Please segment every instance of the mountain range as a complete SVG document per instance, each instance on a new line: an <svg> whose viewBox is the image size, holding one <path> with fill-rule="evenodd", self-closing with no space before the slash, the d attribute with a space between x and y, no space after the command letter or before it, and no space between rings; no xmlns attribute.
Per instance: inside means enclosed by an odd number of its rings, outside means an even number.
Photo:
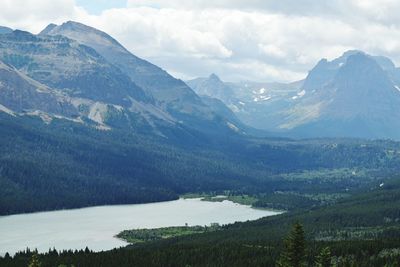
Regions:
<svg viewBox="0 0 400 267"><path fill-rule="evenodd" d="M198 78L187 82L197 93L220 99L233 110L237 117L250 126L284 135L295 137L338 137L383 138L400 139L400 89L399 85L400 69L396 67L390 59L380 56L372 56L360 51L353 50L345 52L340 58L330 61L323 59L310 71L305 79L297 82L287 84L255 83L250 82L232 83L223 82L214 74L207 78Z"/></svg>
<svg viewBox="0 0 400 267"><path fill-rule="evenodd" d="M175 78L159 67L131 53L113 38L104 32L77 22L69 21L60 25L50 24L37 35L4 27L0 27L0 110L16 116L38 116L48 123L55 117L85 124L104 130L115 128L126 129L167 137L173 132L173 137L180 133L186 135L191 131L216 136L259 133L272 135L294 137L340 137L385 138L400 139L400 71L389 58L378 56L372 56L357 50L347 51L340 57L331 61L321 59L303 80L291 83L267 83L246 81L233 83L222 81L216 74L184 82Z"/></svg>

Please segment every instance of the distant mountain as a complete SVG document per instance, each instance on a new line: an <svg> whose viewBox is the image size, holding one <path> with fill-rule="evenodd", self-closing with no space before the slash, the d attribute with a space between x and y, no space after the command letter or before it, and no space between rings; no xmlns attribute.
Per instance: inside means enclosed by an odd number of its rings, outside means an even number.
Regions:
<svg viewBox="0 0 400 267"><path fill-rule="evenodd" d="M108 34L80 23L70 21L60 25L50 24L38 35L2 27L0 37L1 84L2 88L1 110L10 114L19 115L35 114L48 121L56 116L82 123L88 123L103 129L115 128L148 132L163 136L168 136L194 131L213 136L240 133L251 133L253 128L274 132L278 135L301 137L331 137L400 138L400 71L389 58L378 56L372 56L356 50L347 51L340 57L331 61L323 59L310 71L305 80L292 83L267 83L246 81L234 83L222 81L216 74L184 82L173 77L160 68L132 54Z"/></svg>
<svg viewBox="0 0 400 267"><path fill-rule="evenodd" d="M292 101L292 97L296 96L303 81L288 84L280 83L267 83L247 81L233 83L231 82L224 82L215 74L211 74L209 77L193 79L186 82L196 93L219 99L232 110L237 117L245 124L251 127L268 131L275 130L280 121L281 116L275 112L289 106Z"/></svg>
<svg viewBox="0 0 400 267"><path fill-rule="evenodd" d="M220 78L216 74L212 74L206 78L199 78L185 82L199 95L202 95L212 97L223 101L226 103L231 103L235 97L234 93L232 88L220 80Z"/></svg>
<svg viewBox="0 0 400 267"><path fill-rule="evenodd" d="M356 50L350 50L345 52L342 56L331 61L329 61L326 59L321 59L313 69L311 70L306 78L302 87L302 90L306 90L310 92L314 90L320 89L333 79L338 72L341 67L345 65L349 57L354 55L361 54L367 55L364 52ZM395 69L395 66L391 60L385 57L380 56L376 56L366 55L375 61L383 70L392 72L391 71Z"/></svg>
<svg viewBox="0 0 400 267"><path fill-rule="evenodd" d="M373 57L361 52L350 51L346 53L341 57L331 62L325 60L320 62L309 74L302 88L304 96L288 110L282 111L283 121L279 128L288 129L300 135L309 137L318 136L362 137L367 138L400 138L400 91L388 72L382 66L382 58Z"/></svg>
<svg viewBox="0 0 400 267"><path fill-rule="evenodd" d="M387 138L400 139L400 69L396 67L390 59L380 56L372 56L356 50L346 51L341 57L331 61L323 59L311 70L305 80L289 84L266 84L245 82L237 83L216 83L214 78L201 78L186 82L197 92L200 92L219 99L229 106L243 122L253 127L293 137L350 137L373 138ZM223 95L220 91L233 93Z"/></svg>

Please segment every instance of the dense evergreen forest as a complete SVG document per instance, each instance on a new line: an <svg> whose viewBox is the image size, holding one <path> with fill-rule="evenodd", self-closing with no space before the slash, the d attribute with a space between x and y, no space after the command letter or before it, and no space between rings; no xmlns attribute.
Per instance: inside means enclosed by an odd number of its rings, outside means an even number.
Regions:
<svg viewBox="0 0 400 267"><path fill-rule="evenodd" d="M58 252L53 250L37 256L43 267L48 266L172 266L361 266L397 266L400 262L400 178L393 178L381 187L366 190L332 204L321 207L295 211L254 221L225 225L221 230L138 244L105 252L95 253L87 249L83 251L70 251ZM27 251L16 254L13 258L8 255L0 259L0 266L28 266L32 256L33 251ZM300 259L300 265L293 265L292 260ZM303 227L295 226L299 221Z"/></svg>
<svg viewBox="0 0 400 267"><path fill-rule="evenodd" d="M329 139L301 140L253 138L236 135L212 138L189 130L179 136L173 134L169 137L157 137L143 133L115 129L111 131L103 131L64 120L55 120L49 125L44 124L38 117L12 117L6 114L0 114L0 148L2 152L0 158L0 215L16 213L107 204L141 203L176 199L181 194L193 192L221 192L228 190L234 194L248 194L257 195L260 200L255 206L269 206L287 209L293 208L293 203L302 203L306 205L315 198L303 197L309 194L347 194L349 190L358 190L373 181L381 181L386 176L399 170L400 166L400 144L392 141L369 141L353 139ZM297 198L305 201L292 201Z"/></svg>

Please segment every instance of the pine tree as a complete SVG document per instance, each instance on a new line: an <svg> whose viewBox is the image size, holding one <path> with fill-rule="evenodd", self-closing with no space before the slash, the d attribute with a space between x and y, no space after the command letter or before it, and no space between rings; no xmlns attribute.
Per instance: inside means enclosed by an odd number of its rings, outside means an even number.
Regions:
<svg viewBox="0 0 400 267"><path fill-rule="evenodd" d="M300 223L297 222L293 225L292 229L284 242L285 247L283 252L280 258L276 264L280 267L299 267L306 266L306 247L305 236L303 228Z"/></svg>
<svg viewBox="0 0 400 267"><path fill-rule="evenodd" d="M29 267L40 267L41 265L40 261L39 261L37 253L33 253L35 254L32 254L31 261L28 266Z"/></svg>
<svg viewBox="0 0 400 267"><path fill-rule="evenodd" d="M331 261L331 252L329 247L326 247L321 250L319 255L317 257L316 262L316 266L319 267L330 267L332 266Z"/></svg>

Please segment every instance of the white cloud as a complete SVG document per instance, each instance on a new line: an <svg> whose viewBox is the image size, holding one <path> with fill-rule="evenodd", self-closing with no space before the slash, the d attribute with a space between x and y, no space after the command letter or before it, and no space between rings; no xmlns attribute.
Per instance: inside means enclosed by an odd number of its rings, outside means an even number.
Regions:
<svg viewBox="0 0 400 267"><path fill-rule="evenodd" d="M279 58L283 58L287 55L285 51L284 51L276 45L272 44L259 44L260 51L263 53L264 53L269 56L269 55L275 57Z"/></svg>
<svg viewBox="0 0 400 267"><path fill-rule="evenodd" d="M40 31L43 27L51 22L61 23L66 20L86 16L88 15L83 9L76 6L74 0L2 0L0 10L0 25L11 27L15 29L21 29L36 32Z"/></svg>
<svg viewBox="0 0 400 267"><path fill-rule="evenodd" d="M350 49L360 49L370 53L388 56L400 63L400 17L396 14L400 13L400 2L393 0L343 0L321 1L307 0L295 1L283 0L279 1L265 0L215 0L211 1L199 0L173 0L167 1L155 0L127 0L127 8L118 8L108 9L97 15L90 14L76 4L74 0L3 0L0 12L0 24L37 32L50 22L60 23L66 20L76 20L108 32L136 55L147 59L182 78L193 77L216 72L224 79L229 80L250 79L255 80L292 80L304 77L309 69L322 57L331 59Z"/></svg>

